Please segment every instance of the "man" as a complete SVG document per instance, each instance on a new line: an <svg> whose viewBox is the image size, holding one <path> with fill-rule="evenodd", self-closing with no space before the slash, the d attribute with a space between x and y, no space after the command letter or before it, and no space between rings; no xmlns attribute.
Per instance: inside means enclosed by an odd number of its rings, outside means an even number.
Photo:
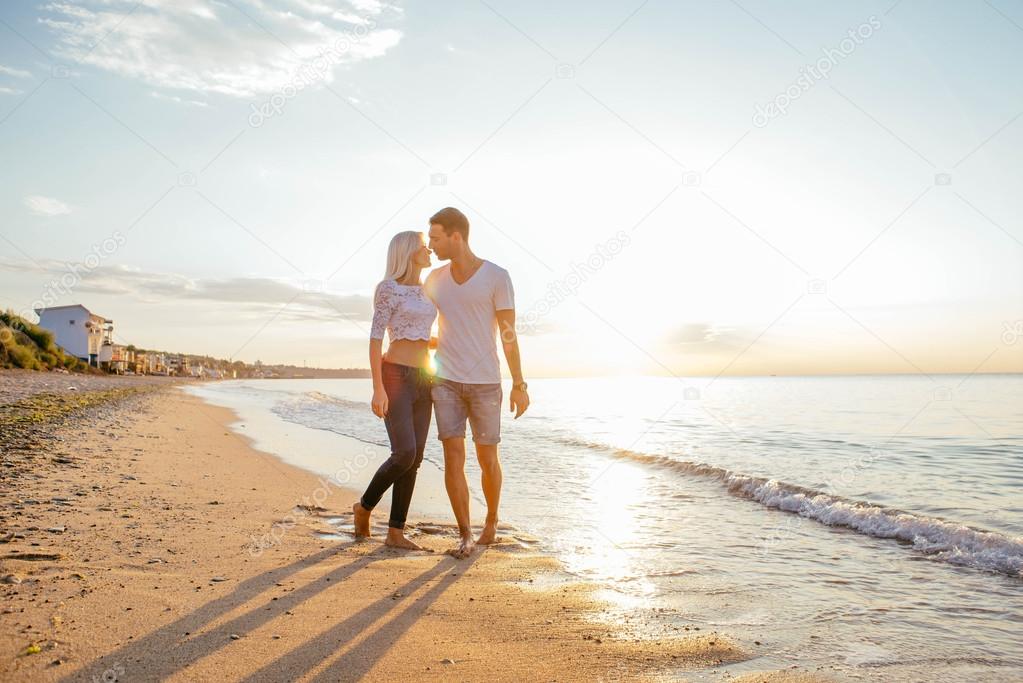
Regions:
<svg viewBox="0 0 1023 683"><path fill-rule="evenodd" d="M439 437L443 444L445 463L445 483L462 540L452 554L463 559L473 552L476 544L490 544L496 541L502 474L498 453L502 391L499 359L496 350L499 329L504 353L512 378L510 409L518 419L529 406L527 385L523 378L515 326L514 296L511 280L506 270L475 255L469 247L469 221L461 211L448 206L430 218L429 247L439 259L451 261L430 273L425 282L425 291L439 311L438 349L435 357L437 369L432 395ZM478 539L474 541L470 524L468 483L465 474L465 432L467 419L471 427L477 456L482 472L482 486L488 509L484 527Z"/></svg>

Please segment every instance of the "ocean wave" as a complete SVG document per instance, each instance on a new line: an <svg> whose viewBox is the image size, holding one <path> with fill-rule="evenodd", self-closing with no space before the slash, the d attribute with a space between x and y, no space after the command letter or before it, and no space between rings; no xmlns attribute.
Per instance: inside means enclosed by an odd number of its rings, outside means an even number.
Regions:
<svg viewBox="0 0 1023 683"><path fill-rule="evenodd" d="M365 401L354 401L326 394L316 391L310 391L302 395L315 402L350 409L369 410L369 403Z"/></svg>
<svg viewBox="0 0 1023 683"><path fill-rule="evenodd" d="M916 550L951 564L979 568L1023 579L1023 537L1014 537L945 520L851 499L770 478L747 475L711 465L622 449L611 451L617 457L669 469L688 475L717 480L733 495L828 525L847 528L872 537L898 540L910 544Z"/></svg>
<svg viewBox="0 0 1023 683"><path fill-rule="evenodd" d="M332 396L315 391L311 391L276 403L270 410L283 420L309 428L331 432L369 444L385 447L389 446L386 434L378 420L370 411L369 403L353 401Z"/></svg>

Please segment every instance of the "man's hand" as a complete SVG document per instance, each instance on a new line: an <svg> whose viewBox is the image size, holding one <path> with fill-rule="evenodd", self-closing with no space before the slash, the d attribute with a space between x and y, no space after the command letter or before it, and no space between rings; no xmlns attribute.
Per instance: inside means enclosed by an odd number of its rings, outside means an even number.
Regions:
<svg viewBox="0 0 1023 683"><path fill-rule="evenodd" d="M510 412L515 412L515 419L516 419L526 412L530 404L529 397L527 391L513 388L510 394Z"/></svg>

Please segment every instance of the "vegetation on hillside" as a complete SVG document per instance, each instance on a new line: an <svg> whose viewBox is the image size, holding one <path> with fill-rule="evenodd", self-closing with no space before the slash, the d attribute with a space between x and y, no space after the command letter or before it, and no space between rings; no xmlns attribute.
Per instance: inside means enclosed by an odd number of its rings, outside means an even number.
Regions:
<svg viewBox="0 0 1023 683"><path fill-rule="evenodd" d="M52 333L24 319L8 310L0 313L0 368L20 368L32 370L44 370L65 369L72 372L91 372L89 366L77 358L66 354L56 344Z"/></svg>

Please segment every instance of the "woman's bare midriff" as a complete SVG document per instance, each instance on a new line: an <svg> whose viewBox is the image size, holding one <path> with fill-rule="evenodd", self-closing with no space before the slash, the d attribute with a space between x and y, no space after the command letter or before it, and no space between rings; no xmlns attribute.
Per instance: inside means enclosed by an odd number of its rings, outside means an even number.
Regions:
<svg viewBox="0 0 1023 683"><path fill-rule="evenodd" d="M429 363L429 342L425 340L410 340L400 339L390 343L386 352L383 357L388 363L417 367L427 367Z"/></svg>

